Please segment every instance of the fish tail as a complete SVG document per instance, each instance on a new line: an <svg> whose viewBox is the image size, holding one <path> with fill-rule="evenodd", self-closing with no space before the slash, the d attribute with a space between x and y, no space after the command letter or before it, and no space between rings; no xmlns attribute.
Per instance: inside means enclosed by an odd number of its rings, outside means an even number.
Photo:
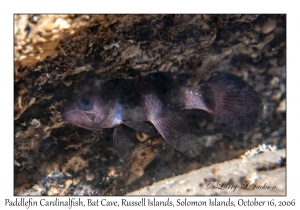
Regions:
<svg viewBox="0 0 300 210"><path fill-rule="evenodd" d="M204 91L202 87L198 86L196 87L183 87L182 90L184 97L184 108L187 109L200 109L210 112L211 108L209 105L211 100L207 97L211 95L209 93Z"/></svg>
<svg viewBox="0 0 300 210"><path fill-rule="evenodd" d="M219 119L219 121L241 132L248 132L254 127L262 108L261 100L258 94L245 82L237 76L226 72L220 72L215 75L199 86L193 89L185 89L185 107L204 110L210 113L214 116Z"/></svg>

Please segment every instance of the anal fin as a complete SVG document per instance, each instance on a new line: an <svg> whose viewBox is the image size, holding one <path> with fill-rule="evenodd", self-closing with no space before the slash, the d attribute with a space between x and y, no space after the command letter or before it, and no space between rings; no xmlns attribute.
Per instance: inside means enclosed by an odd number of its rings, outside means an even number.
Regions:
<svg viewBox="0 0 300 210"><path fill-rule="evenodd" d="M179 116L172 112L167 112L169 113L164 113L152 119L151 120L151 121L166 141L176 149L181 152L186 153L186 152L189 148L187 141L185 141L184 137L188 132L188 128L184 120L181 116Z"/></svg>
<svg viewBox="0 0 300 210"><path fill-rule="evenodd" d="M144 103L147 111L147 115L148 119L156 128L165 140L176 149L181 152L185 153L189 149L189 145L188 145L183 137L188 131L186 124L186 122L179 112L175 111L171 111L166 108L163 103L163 100L156 95L152 93L143 95Z"/></svg>

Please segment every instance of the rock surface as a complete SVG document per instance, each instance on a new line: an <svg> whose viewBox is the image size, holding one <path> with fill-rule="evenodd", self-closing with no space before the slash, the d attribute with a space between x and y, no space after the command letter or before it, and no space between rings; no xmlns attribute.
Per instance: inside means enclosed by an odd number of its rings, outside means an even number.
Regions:
<svg viewBox="0 0 300 210"><path fill-rule="evenodd" d="M221 163L215 164L211 166L192 171L186 174L166 179L128 194L126 195L270 195L286 195L285 179L286 175L285 165L286 153L285 148L276 152L260 154L254 157L245 158L232 160Z"/></svg>
<svg viewBox="0 0 300 210"><path fill-rule="evenodd" d="M15 54L14 123L15 195L122 195L164 179L186 173L196 169L237 158L246 151L260 144L276 145L280 150L286 146L286 15L158 15L15 15L15 40L14 44ZM173 149L159 135L142 142L133 137L136 145L128 159L122 162L113 151L112 136L112 128L101 131L88 131L63 122L59 112L73 94L77 94L95 88L99 88L104 81L116 78L130 78L156 71L168 71L176 73L186 73L199 80L206 80L217 71L227 71L241 77L259 93L264 105L263 112L254 130L246 134L241 134L221 124L207 113L200 111L187 111L190 121L194 123L193 132L188 137L199 146L199 155L195 158L191 158ZM286 183L282 179L284 166L257 176L281 188ZM231 172L230 167L234 167L238 164L234 161L226 163ZM223 177L225 182L231 178L229 173L227 178ZM283 195L286 191L279 191Z"/></svg>

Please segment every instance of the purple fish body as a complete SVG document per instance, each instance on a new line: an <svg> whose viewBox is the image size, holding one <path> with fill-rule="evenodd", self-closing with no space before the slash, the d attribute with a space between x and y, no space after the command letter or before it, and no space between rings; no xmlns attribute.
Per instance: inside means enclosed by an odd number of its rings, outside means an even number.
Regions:
<svg viewBox="0 0 300 210"><path fill-rule="evenodd" d="M153 73L142 77L131 79L118 79L105 82L100 90L93 93L86 94L76 99L64 108L62 112L62 118L73 125L92 130L115 127L113 137L115 152L124 160L133 144L127 136L124 130L125 125L137 131L139 131L151 136L155 134L154 128L144 121L150 121L167 142L180 151L184 153L190 146L183 138L188 129L181 111L183 109L201 109L208 112L217 118L222 122L242 132L247 132L253 128L262 109L261 105L261 101L258 95L250 86L237 76L224 72L220 72L205 82L194 87L188 87L182 84L176 76L168 73Z"/></svg>
<svg viewBox="0 0 300 210"><path fill-rule="evenodd" d="M237 76L235 75L224 72L220 72L203 83L194 88L183 88L185 95L185 109L201 109L207 111L217 118L223 123L243 133L250 131L254 127L258 117L262 110L261 100L257 93L245 82Z"/></svg>

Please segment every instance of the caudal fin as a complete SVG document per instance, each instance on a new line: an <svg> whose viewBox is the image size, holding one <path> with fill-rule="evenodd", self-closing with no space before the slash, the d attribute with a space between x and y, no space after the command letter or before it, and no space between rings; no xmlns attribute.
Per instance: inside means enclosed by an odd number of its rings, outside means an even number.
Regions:
<svg viewBox="0 0 300 210"><path fill-rule="evenodd" d="M185 89L186 91L186 108L189 109L195 108L196 109L202 109L210 113L220 120L221 122L226 124L241 132L248 132L254 127L259 115L262 110L261 100L257 93L245 82L237 76L226 72L220 72L196 88Z"/></svg>

